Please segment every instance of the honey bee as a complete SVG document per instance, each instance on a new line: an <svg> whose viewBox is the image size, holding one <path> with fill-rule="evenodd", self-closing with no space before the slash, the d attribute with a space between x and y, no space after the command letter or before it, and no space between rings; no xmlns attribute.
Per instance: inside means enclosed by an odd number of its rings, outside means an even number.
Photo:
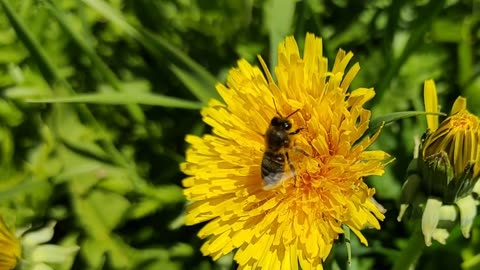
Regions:
<svg viewBox="0 0 480 270"><path fill-rule="evenodd" d="M289 118L300 110L298 109L288 115L289 116L284 117L279 113L276 107L275 100L274 102L275 108L278 116L273 117L267 130L265 136L265 142L266 148L264 152L261 167L261 173L265 191L274 188L289 177L285 175L285 161L289 165L291 174L296 178L296 171L289 157L288 150L290 146L290 136L294 135L300 132L304 128L299 128L291 132L288 131L292 128L292 124Z"/></svg>

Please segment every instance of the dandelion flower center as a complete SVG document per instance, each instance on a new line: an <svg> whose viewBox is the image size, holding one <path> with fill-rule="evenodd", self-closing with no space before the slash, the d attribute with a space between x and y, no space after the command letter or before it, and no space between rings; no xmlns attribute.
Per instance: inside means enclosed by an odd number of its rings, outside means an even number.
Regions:
<svg viewBox="0 0 480 270"><path fill-rule="evenodd" d="M479 126L479 119L475 116L468 112L464 111L459 113L452 116L451 117L451 121L449 121L450 127L452 130L452 132L471 131L475 132L474 131L478 130Z"/></svg>

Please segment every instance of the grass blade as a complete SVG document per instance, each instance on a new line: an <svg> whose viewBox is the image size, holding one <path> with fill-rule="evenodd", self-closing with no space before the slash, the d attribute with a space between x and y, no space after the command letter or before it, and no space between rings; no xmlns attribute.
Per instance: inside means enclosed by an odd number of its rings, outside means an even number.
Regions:
<svg viewBox="0 0 480 270"><path fill-rule="evenodd" d="M376 91L376 97L373 103L375 104L381 101L383 96L386 92L392 81L399 72L403 65L416 50L423 41L425 33L429 30L433 20L445 5L445 0L439 0L437 1L432 1L422 9L415 26L408 40L399 57L393 61L392 65L388 65L388 69L386 70L385 74L377 87L375 87Z"/></svg>
<svg viewBox="0 0 480 270"><path fill-rule="evenodd" d="M45 3L48 10L57 20L64 31L74 42L92 62L92 67L97 70L108 83L117 91L121 91L122 87L120 82L116 75L108 66L96 53L94 49L85 39L81 38L77 32L72 28L71 23L68 22L66 17L51 2ZM137 105L133 104L127 104L127 109L133 119L140 123L145 123L145 117L142 110Z"/></svg>
<svg viewBox="0 0 480 270"><path fill-rule="evenodd" d="M140 33L126 21L126 19L122 17L122 15L118 13L111 7L110 7L106 1L90 0L81 0L86 4L99 13L126 32L127 34L136 39L141 39Z"/></svg>
<svg viewBox="0 0 480 270"><path fill-rule="evenodd" d="M295 13L295 9L296 1L270 0L264 4L264 10L270 41L270 70L273 70L277 63L277 57L278 45L287 35L291 33L293 21Z"/></svg>
<svg viewBox="0 0 480 270"><path fill-rule="evenodd" d="M207 104L210 99L214 98L219 99L219 95L212 95L209 89L214 89L214 87L210 87L204 83L205 82L194 73L190 72L175 65L171 65L170 70L176 75L179 80L181 80L194 96L198 98L203 104Z"/></svg>
<svg viewBox="0 0 480 270"><path fill-rule="evenodd" d="M166 51L173 61L178 67L178 69L183 69L183 74L194 73L190 77L198 77L198 82L202 82L203 85L194 89L190 88L192 85L190 80L184 81L185 77L179 77L186 87L205 104L212 98L219 98L214 86L217 81L215 77L204 68L188 56L164 39L145 30L138 30L129 24L123 16L117 12L105 2L96 0L81 0L86 4L93 9L115 24L133 38L139 42L151 53L156 57L163 57ZM163 52L157 49L163 49Z"/></svg>
<svg viewBox="0 0 480 270"><path fill-rule="evenodd" d="M102 104L115 105L138 104L185 109L192 109L197 110L202 108L202 104L198 102L194 102L177 98L167 96L142 93L143 94L117 93L99 93L97 94L86 94L67 97L58 97L39 99L31 100L27 100L27 102L36 103L81 103Z"/></svg>
<svg viewBox="0 0 480 270"><path fill-rule="evenodd" d="M170 67L172 70L190 91L194 95L206 105L211 98L221 99L215 89L215 85L217 81L215 77L193 60L170 44L166 40L159 36L143 30L144 37L142 41L140 41L149 51L157 57L162 57L161 53L156 48L162 47L172 56L172 60L175 64ZM191 78L196 78L197 83L192 84Z"/></svg>

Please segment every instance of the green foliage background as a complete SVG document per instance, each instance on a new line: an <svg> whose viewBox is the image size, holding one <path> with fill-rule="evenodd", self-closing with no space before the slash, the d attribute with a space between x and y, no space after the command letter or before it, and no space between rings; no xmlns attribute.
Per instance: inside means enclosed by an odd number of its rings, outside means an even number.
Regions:
<svg viewBox="0 0 480 270"><path fill-rule="evenodd" d="M0 212L19 226L41 227L53 220L58 221L52 243L81 246L74 260L55 266L56 269L235 269L231 255L214 262L199 253L201 242L195 235L201 226L183 226L185 203L181 186L182 175L178 165L184 158L185 134L201 134L209 130L201 121L199 110L210 98L217 97L213 84L225 81L226 72L242 57L257 64L256 56L261 53L271 66L275 65L276 46L286 35L293 34L302 47L306 31L323 36L325 53L332 62L338 48L353 51L362 68L353 86L375 87L378 95L369 105L375 117L398 111L423 110L422 86L425 79L436 79L442 109L445 113L458 95L467 96L470 111L478 115L480 111L480 0L446 0L299 1L277 0L260 1L150 0L0 0L0 170ZM363 247L354 238L352 269L389 269L410 235L411 228L396 221L398 199L406 168L412 156L415 136L421 136L426 127L423 117L403 119L386 127L375 147L385 150L397 158L383 177L367 179L377 190L377 199L389 210L381 231L365 230L371 246ZM417 269L479 269L480 233L477 220L470 240L463 239L458 228L451 235L446 246L436 244L423 253ZM327 269L346 269L346 249L339 242L326 265Z"/></svg>

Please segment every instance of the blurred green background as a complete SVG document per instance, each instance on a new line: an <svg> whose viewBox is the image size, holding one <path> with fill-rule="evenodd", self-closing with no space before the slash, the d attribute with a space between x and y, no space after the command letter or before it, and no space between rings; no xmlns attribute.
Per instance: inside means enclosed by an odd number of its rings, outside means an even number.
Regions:
<svg viewBox="0 0 480 270"><path fill-rule="evenodd" d="M260 1L154 0L0 0L0 213L18 227L42 228L52 220L57 221L52 243L65 246L77 245L81 249L66 261L53 265L54 269L235 269L231 255L214 262L200 254L201 241L195 236L201 226L183 226L185 206L181 185L182 175L178 165L184 157L186 134L202 134L210 129L201 122L199 110L211 97L217 97L214 87L216 82L224 82L227 71L242 57L257 65L256 55L261 54L270 66L275 66L277 45L286 35L293 34L302 49L306 31L323 37L324 51L332 64L338 48L353 51L362 68L352 87L375 87L378 96L368 104L374 118L394 111L423 110L423 80L436 79L442 111L447 112L458 94L467 97L470 111L479 115L480 106L480 0L446 0L299 1L277 0ZM408 163L412 157L415 137L421 136L426 127L424 118L408 118L387 126L375 146L395 156L397 160L387 168L386 175L366 180L377 189L376 197L388 210L381 231L364 230L371 246L363 247L354 238L352 269L389 269L411 233L409 226L396 221L399 195ZM476 220L471 239L463 239L458 228L453 231L446 246L435 244L423 253L417 269L480 269L480 221ZM346 249L340 240L325 265L326 269L346 269Z"/></svg>

